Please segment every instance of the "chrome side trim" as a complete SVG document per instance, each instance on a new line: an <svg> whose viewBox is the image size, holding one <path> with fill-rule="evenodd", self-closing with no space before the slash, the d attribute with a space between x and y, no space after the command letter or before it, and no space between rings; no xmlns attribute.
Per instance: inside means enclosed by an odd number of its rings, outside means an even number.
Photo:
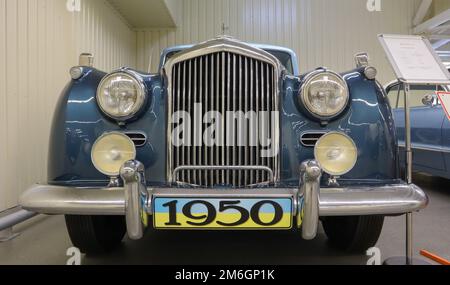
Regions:
<svg viewBox="0 0 450 285"><path fill-rule="evenodd" d="M427 151L436 152L446 153L450 153L450 148L440 147L433 147L423 146L415 144L413 144L412 147L412 149L417 150ZM405 144L404 143L400 143L398 144L399 148L405 148Z"/></svg>

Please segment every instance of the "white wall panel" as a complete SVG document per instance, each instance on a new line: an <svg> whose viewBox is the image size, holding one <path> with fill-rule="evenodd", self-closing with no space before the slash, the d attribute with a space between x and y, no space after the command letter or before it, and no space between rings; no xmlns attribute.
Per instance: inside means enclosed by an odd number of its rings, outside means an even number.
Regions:
<svg viewBox="0 0 450 285"><path fill-rule="evenodd" d="M418 4L418 0L382 0L382 12L369 12L366 7L367 1L363 0L179 0L179 16L177 29L146 29L138 31L138 68L147 70L150 53L153 58L152 70L156 71L158 62L157 58L162 48L173 45L194 43L212 38L222 33L222 22L228 27L227 34L248 42L265 43L286 46L295 50L299 56L299 62L302 73L322 65L342 72L354 67L353 55L361 51L367 51L380 72L379 79L384 82L391 79L393 75L377 40L378 33L393 33L410 34L413 17Z"/></svg>
<svg viewBox="0 0 450 285"><path fill-rule="evenodd" d="M96 56L96 67L105 70L110 70L124 65L135 66L136 58L136 34L112 7L105 0L81 0L81 12L69 12L66 7L67 0L0 0L0 172L0 211L17 205L19 195L31 184L46 181L47 156L49 132L55 105L61 91L69 79L68 69L78 63L78 55L82 52L93 52Z"/></svg>
<svg viewBox="0 0 450 285"><path fill-rule="evenodd" d="M156 71L161 50L169 46L204 41L222 33L222 22L227 26L226 34L251 42L272 44L290 47L298 53L301 71L305 72L319 66L326 66L341 72L353 68L353 55L360 51L368 51L380 72L379 79L384 82L391 79L392 74L376 39L378 33L410 33L413 16L419 0L382 0L382 12L367 12L365 0L170 0L171 10L179 27L175 29L160 29L132 30L128 24L106 0L81 0L81 12L69 12L66 8L66 0L0 0L0 123L0 210L17 205L18 197L29 185L46 180L48 137L55 104L62 89L68 80L68 69L77 63L79 52L94 52L96 66L107 71L125 65L147 70L152 57L152 71Z"/></svg>

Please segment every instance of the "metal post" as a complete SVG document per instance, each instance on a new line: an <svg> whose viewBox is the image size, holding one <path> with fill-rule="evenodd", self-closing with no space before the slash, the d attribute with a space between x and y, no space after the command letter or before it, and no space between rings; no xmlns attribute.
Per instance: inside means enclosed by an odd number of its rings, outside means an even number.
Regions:
<svg viewBox="0 0 450 285"><path fill-rule="evenodd" d="M404 86L405 116L405 140L406 162L406 179L405 179L408 184L412 184L412 167L413 163L412 158L411 135L410 109L409 96L410 88L409 84L405 84Z"/></svg>
<svg viewBox="0 0 450 285"><path fill-rule="evenodd" d="M404 87L405 118L405 151L406 159L405 180L408 184L412 184L413 155L412 151L411 140L411 132L410 109L410 97L409 99L410 85L405 82ZM429 264L424 261L420 260L415 260L413 257L413 213L406 213L406 248L405 246L406 253L406 257L395 257L387 259L384 263L386 265L422 265Z"/></svg>
<svg viewBox="0 0 450 285"><path fill-rule="evenodd" d="M412 168L413 162L411 142L411 132L410 109L409 95L410 89L410 85L405 83L404 87L405 103L405 139L406 161L406 181L408 184L412 184ZM406 265L412 265L413 257L413 245L412 237L413 213L407 213L406 216Z"/></svg>
<svg viewBox="0 0 450 285"><path fill-rule="evenodd" d="M413 232L412 234L413 228L413 214L411 213L407 213L406 216L406 264L409 265L413 265Z"/></svg>

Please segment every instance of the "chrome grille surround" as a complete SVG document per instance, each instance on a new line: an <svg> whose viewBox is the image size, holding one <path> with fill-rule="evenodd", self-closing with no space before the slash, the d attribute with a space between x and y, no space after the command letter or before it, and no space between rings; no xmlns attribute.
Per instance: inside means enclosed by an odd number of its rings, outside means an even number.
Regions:
<svg viewBox="0 0 450 285"><path fill-rule="evenodd" d="M171 123L171 115L178 110L184 110L188 101L187 110L193 111L191 106L197 102L197 93L201 103L206 103L207 110L222 111L241 111L252 111L252 107L256 106L255 111L279 111L280 78L284 69L276 57L260 49L252 47L239 41L226 37L222 37L202 43L192 48L182 52L169 59L162 70L167 86L167 111L168 116L167 141L167 182L200 187L209 187L219 185L223 185L235 187L251 187L278 182L280 178L280 116L270 116L271 124L269 129L272 146L278 149L278 154L272 158L263 158L255 157L254 152L250 147L199 147L182 147L182 151L171 144L173 127ZM258 77L265 74L265 82ZM232 102L230 102L230 94L234 94ZM180 86L180 78L183 74L183 81ZM257 96L268 96L261 97L256 101ZM261 102L261 108L257 102ZM245 110L241 107L245 104ZM258 68L262 69L259 74ZM235 104L238 97L237 107ZM191 85L194 79L195 84Z"/></svg>

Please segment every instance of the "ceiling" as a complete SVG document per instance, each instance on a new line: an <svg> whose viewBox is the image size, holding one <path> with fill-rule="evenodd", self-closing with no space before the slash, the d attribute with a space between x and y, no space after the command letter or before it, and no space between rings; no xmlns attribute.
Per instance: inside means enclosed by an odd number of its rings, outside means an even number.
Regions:
<svg viewBox="0 0 450 285"><path fill-rule="evenodd" d="M176 20L174 16L173 5L171 5L170 1L164 0L106 0L111 3L122 16L135 28L153 28L176 27Z"/></svg>
<svg viewBox="0 0 450 285"><path fill-rule="evenodd" d="M420 4L416 12L416 15L413 21L414 27L414 34L423 35L429 38L433 46L444 62L450 63L450 0L421 0Z"/></svg>

